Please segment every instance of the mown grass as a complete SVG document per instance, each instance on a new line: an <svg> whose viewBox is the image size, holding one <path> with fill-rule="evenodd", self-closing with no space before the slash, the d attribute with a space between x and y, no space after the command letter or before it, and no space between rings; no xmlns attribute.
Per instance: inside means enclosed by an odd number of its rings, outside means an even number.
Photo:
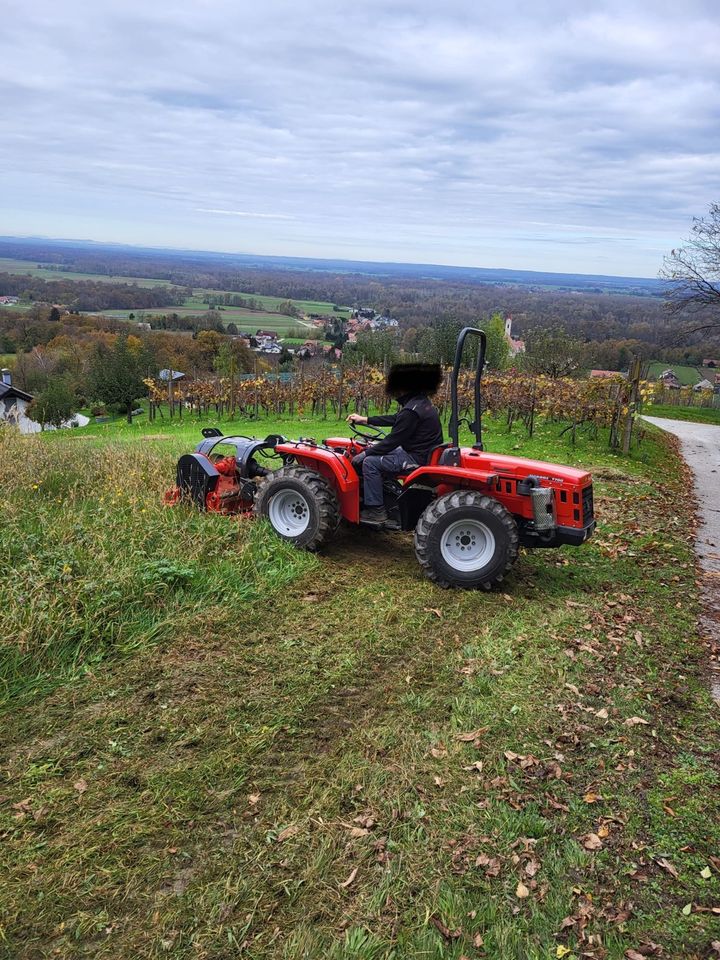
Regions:
<svg viewBox="0 0 720 960"><path fill-rule="evenodd" d="M72 623L73 603L43 585L65 549L75 565L62 591L72 597L87 577L121 589L124 600L112 616L138 644L116 648L99 632L100 655L83 643L73 666L39 685L17 684L5 722L0 817L2 948L9 957L332 958L344 960L486 957L501 960L596 957L620 960L628 950L664 949L664 957L706 957L720 932L718 871L718 717L705 688L703 651L695 633L695 594L687 481L670 441L650 433L633 459L613 457L601 439L570 448L555 425L542 425L532 442L504 433L497 423L488 437L494 449L594 466L601 531L582 549L523 554L504 590L489 595L442 591L421 578L408 537L345 532L319 559L284 552L261 528L157 506L177 451L190 438L179 431L167 442L119 432L80 443L74 434L21 441L2 460L14 536L58 523L49 557L33 563L42 543L15 550L14 563L30 591L36 575L47 604L59 603L33 634L38 655L29 677L52 665L52 651L42 646L51 624ZM145 589L140 573L152 559L193 569L200 580ZM144 643L131 609L140 600L140 608L173 624ZM93 631L103 629L99 593ZM105 512L99 498L119 499Z"/></svg>
<svg viewBox="0 0 720 960"><path fill-rule="evenodd" d="M643 409L644 413L650 416L679 420L720 425L720 408L708 408L668 405L654 404L650 405L646 404Z"/></svg>

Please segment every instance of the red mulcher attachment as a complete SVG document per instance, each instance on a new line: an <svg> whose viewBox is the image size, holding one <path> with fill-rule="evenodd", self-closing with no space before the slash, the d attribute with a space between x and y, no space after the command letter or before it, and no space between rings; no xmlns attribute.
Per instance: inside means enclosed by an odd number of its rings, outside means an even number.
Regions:
<svg viewBox="0 0 720 960"><path fill-rule="evenodd" d="M255 456L263 451L273 454L275 443L281 438L272 436L262 440L240 436L224 437L217 428L207 428L202 431L204 439L198 445L194 453L183 455L178 462L175 486L166 491L163 501L168 505L174 505L184 500L192 502L200 509L218 513L248 515L252 513L257 481L273 472L257 463Z"/></svg>

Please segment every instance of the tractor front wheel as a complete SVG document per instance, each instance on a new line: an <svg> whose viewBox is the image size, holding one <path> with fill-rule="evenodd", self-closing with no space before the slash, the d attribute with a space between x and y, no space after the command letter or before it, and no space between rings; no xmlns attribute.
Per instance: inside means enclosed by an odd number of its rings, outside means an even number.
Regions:
<svg viewBox="0 0 720 960"><path fill-rule="evenodd" d="M265 482L261 484L253 508L256 515L267 518L274 531L280 536L301 548L312 551L319 549L335 532L340 522L340 512L336 493L327 480L315 472L298 466L287 466L278 470Z"/></svg>
<svg viewBox="0 0 720 960"><path fill-rule="evenodd" d="M473 589L482 588L488 590L501 582L516 560L518 552L518 533L515 521L505 507L493 498L471 490L463 490L444 495L430 503L421 516L415 530L415 548L417 559L428 577L440 586Z"/></svg>

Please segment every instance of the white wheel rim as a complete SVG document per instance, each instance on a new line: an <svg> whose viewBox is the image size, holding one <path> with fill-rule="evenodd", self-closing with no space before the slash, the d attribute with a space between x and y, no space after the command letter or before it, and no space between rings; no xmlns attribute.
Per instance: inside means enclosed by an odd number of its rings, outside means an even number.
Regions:
<svg viewBox="0 0 720 960"><path fill-rule="evenodd" d="M293 490L284 490L275 494L269 502L268 517L274 529L279 533L285 536L294 538L299 536L307 530L310 522L310 509L307 501L301 493Z"/></svg>
<svg viewBox="0 0 720 960"><path fill-rule="evenodd" d="M441 554L444 561L455 570L466 572L473 572L481 569L489 563L495 553L496 541L492 531L482 522L472 519L462 519L452 523L441 536L440 545Z"/></svg>

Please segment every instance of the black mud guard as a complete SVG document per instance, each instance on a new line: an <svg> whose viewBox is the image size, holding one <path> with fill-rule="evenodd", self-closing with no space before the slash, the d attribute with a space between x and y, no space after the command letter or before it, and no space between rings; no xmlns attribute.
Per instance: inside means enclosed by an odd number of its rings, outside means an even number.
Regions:
<svg viewBox="0 0 720 960"><path fill-rule="evenodd" d="M177 463L176 483L181 492L181 498L191 498L199 508L205 510L207 494L213 491L217 483L219 474L215 467L205 456L195 453L182 455Z"/></svg>

